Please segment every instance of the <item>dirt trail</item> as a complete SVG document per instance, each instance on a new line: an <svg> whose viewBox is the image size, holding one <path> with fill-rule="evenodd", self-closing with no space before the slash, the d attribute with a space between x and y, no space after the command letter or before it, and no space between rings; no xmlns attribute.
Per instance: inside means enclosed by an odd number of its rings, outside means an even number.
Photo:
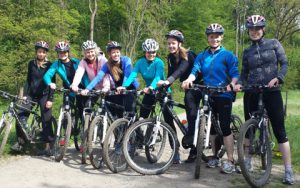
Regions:
<svg viewBox="0 0 300 188"><path fill-rule="evenodd" d="M209 169L203 165L199 181L193 178L194 168L194 164L185 164L173 165L165 174L153 176L144 176L136 173L131 169L119 174L113 174L105 167L99 170L94 170L90 164L84 165L81 164L81 156L73 147L68 150L63 162L58 163L47 157L25 156L11 156L8 158L0 159L0 187L9 188L79 188L83 187L96 188L103 187L107 188L122 187L131 187L172 188L195 187L199 188L214 187L249 187L241 174L235 173L231 175L221 174L219 168ZM272 172L271 181L268 187L284 187L281 183L282 171L282 167L274 166ZM188 158L188 150L181 149L180 151L182 161ZM300 187L300 177L296 175L296 185L290 187ZM180 141L182 136L180 133L179 137Z"/></svg>

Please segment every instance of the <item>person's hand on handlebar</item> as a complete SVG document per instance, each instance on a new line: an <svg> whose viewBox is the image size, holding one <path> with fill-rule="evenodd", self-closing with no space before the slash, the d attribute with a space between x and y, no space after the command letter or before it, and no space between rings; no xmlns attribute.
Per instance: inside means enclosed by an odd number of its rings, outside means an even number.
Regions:
<svg viewBox="0 0 300 188"><path fill-rule="evenodd" d="M87 96L87 95L89 92L89 90L85 89L81 91L81 95L86 96Z"/></svg>
<svg viewBox="0 0 300 188"><path fill-rule="evenodd" d="M276 87L279 85L279 80L276 76L276 78L273 78L268 84L269 88Z"/></svg>
<svg viewBox="0 0 300 188"><path fill-rule="evenodd" d="M78 86L73 86L73 84L71 87L72 91L75 91L73 92L77 93L79 89Z"/></svg>
<svg viewBox="0 0 300 188"><path fill-rule="evenodd" d="M56 88L56 84L54 83L52 83L49 85L51 89L55 90Z"/></svg>
<svg viewBox="0 0 300 188"><path fill-rule="evenodd" d="M143 89L143 91L145 94L149 94L153 92L153 88L150 86L151 87L147 87Z"/></svg>
<svg viewBox="0 0 300 188"><path fill-rule="evenodd" d="M121 94L122 92L122 91L126 90L126 88L122 86L120 86L116 88L116 94Z"/></svg>
<svg viewBox="0 0 300 188"><path fill-rule="evenodd" d="M244 87L240 84L236 84L234 87L234 91L237 92L241 91L242 89L240 88Z"/></svg>
<svg viewBox="0 0 300 188"><path fill-rule="evenodd" d="M161 87L163 85L168 85L171 83L167 80L163 81L165 80L159 80L156 85L157 87Z"/></svg>

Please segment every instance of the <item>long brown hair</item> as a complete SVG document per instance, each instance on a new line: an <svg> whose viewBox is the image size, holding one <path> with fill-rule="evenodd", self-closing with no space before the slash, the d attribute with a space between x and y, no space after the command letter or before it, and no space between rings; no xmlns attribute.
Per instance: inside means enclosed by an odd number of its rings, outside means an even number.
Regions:
<svg viewBox="0 0 300 188"><path fill-rule="evenodd" d="M121 68L120 67L120 63L122 62L118 61L120 62L114 62L110 56L107 62L108 67L114 79L114 80L119 81L121 79L120 76L123 72Z"/></svg>

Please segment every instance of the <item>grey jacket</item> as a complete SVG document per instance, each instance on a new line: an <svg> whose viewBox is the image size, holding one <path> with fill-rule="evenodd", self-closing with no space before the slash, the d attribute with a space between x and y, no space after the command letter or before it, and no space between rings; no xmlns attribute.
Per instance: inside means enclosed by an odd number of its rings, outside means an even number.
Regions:
<svg viewBox="0 0 300 188"><path fill-rule="evenodd" d="M251 43L253 44L249 48L245 49L243 55L242 69L240 77L240 82L244 85L262 84L267 85L272 79L277 77L282 84L288 68L288 64L285 52L280 42L276 39L265 39L263 38L259 41Z"/></svg>

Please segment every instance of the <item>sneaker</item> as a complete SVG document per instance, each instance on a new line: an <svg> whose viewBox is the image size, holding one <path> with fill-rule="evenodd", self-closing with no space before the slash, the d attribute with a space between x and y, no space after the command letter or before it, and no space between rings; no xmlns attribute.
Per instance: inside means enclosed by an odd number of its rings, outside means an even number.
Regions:
<svg viewBox="0 0 300 188"><path fill-rule="evenodd" d="M294 179L293 171L291 170L286 170L282 181L283 183L284 184L293 185L295 180Z"/></svg>
<svg viewBox="0 0 300 188"><path fill-rule="evenodd" d="M16 151L14 152L18 152L22 151L23 147L22 144L21 144L18 142L16 142L12 147L11 145L11 150Z"/></svg>
<svg viewBox="0 0 300 188"><path fill-rule="evenodd" d="M180 156L181 155L177 152L174 157L173 164L181 164Z"/></svg>
<svg viewBox="0 0 300 188"><path fill-rule="evenodd" d="M207 163L207 167L212 168L218 167L220 162L220 160L214 157L215 158L210 159Z"/></svg>
<svg viewBox="0 0 300 188"><path fill-rule="evenodd" d="M228 174L230 174L234 172L235 172L235 164L234 166L233 162L229 161L225 161L222 165L221 170L221 172Z"/></svg>

